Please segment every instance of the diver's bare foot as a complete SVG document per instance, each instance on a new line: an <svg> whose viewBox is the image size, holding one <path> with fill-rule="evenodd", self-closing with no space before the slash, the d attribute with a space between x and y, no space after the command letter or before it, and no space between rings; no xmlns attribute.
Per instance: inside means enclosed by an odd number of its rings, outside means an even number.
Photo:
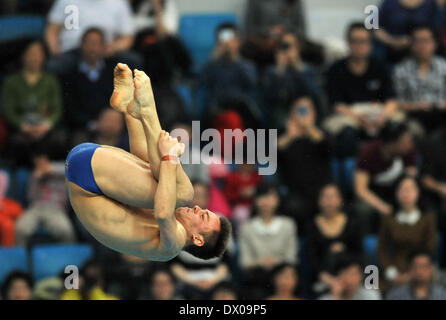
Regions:
<svg viewBox="0 0 446 320"><path fill-rule="evenodd" d="M134 92L134 98L139 108L141 113L147 112L155 110L155 102L153 93L150 79L145 72L135 69L134 72L134 79L133 79L135 91Z"/></svg>
<svg viewBox="0 0 446 320"><path fill-rule="evenodd" d="M114 90L112 95L110 99L110 105L115 109L122 112L127 112L127 106L132 102L134 95L134 88L132 76L132 72L126 64L118 63L114 70Z"/></svg>

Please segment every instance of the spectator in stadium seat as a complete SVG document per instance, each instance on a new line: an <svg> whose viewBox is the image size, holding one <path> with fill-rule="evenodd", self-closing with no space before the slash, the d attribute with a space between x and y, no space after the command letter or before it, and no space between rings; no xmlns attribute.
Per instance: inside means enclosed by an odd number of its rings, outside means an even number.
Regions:
<svg viewBox="0 0 446 320"><path fill-rule="evenodd" d="M321 300L381 300L381 294L379 290L373 289L366 289L363 285L363 272L361 264L355 259L348 256L346 256L341 260L339 261L336 270L336 275L330 283L330 292L318 298Z"/></svg>
<svg viewBox="0 0 446 320"><path fill-rule="evenodd" d="M410 257L413 252L417 250L422 250L433 255L436 248L437 237L435 217L423 207L419 200L420 196L420 191L416 181L413 177L403 177L397 185L396 193L397 205L393 215L386 216L382 224L379 236L378 249L378 257L380 266L382 269L383 281L380 282L382 288L387 289L388 285L395 285L407 283L409 279L409 273Z"/></svg>
<svg viewBox="0 0 446 320"><path fill-rule="evenodd" d="M125 150L129 150L128 137L124 134L123 130L124 126L124 120L121 113L118 112L114 109L109 108L103 109L99 117L88 141L93 141L98 144L114 146Z"/></svg>
<svg viewBox="0 0 446 320"><path fill-rule="evenodd" d="M143 61L143 69L150 77L157 104L158 115L163 126L169 128L179 122L184 122L190 120L186 111L184 102L175 87L179 79L187 78L191 76L192 59L177 34L177 30L179 25L179 15L176 0L136 0L131 2L133 8L136 31L135 42L133 46L134 50L140 54Z"/></svg>
<svg viewBox="0 0 446 320"><path fill-rule="evenodd" d="M63 110L60 86L57 78L42 70L46 55L43 43L37 40L32 40L25 48L22 58L22 70L4 79L2 94L2 108L4 119L11 128L12 132L8 153L16 166L31 166L30 159L34 151L50 145L54 156L61 156L63 143L61 137L55 129L59 122Z"/></svg>
<svg viewBox="0 0 446 320"><path fill-rule="evenodd" d="M271 273L272 273L271 277L274 290L273 295L267 298L269 300L300 300L296 293L298 285L298 275L296 270L294 266L289 264L284 263L274 268Z"/></svg>
<svg viewBox="0 0 446 320"><path fill-rule="evenodd" d="M207 299L211 298L212 291L220 282L227 280L230 276L229 268L230 262L230 253L226 252L222 258L216 258L208 260L199 259L186 252L181 252L175 259L171 266L171 270L174 276L181 282L182 286L181 293L187 299ZM193 182L194 192L194 197L190 203L191 207L196 206L203 208L209 207L209 196L208 187L199 182Z"/></svg>
<svg viewBox="0 0 446 320"><path fill-rule="evenodd" d="M32 300L33 281L31 277L28 273L20 271L12 271L7 277L4 281L1 292L1 296L3 300Z"/></svg>
<svg viewBox="0 0 446 320"><path fill-rule="evenodd" d="M319 80L314 69L302 60L300 52L300 44L296 36L292 33L287 32L280 37L280 41L275 51L275 64L267 68L261 82L262 82L264 101L264 111L267 115L270 127L274 128L283 129L284 124L288 114L289 105L297 98L305 96L309 96L319 105L321 97L321 89L319 86Z"/></svg>
<svg viewBox="0 0 446 320"><path fill-rule="evenodd" d="M410 32L413 27L417 25L426 25L437 32L443 26L444 18L444 0L384 0L379 8L379 22L380 28L376 31L375 35L379 43L382 52L379 53L383 59L391 63L397 63L408 54L410 45Z"/></svg>
<svg viewBox="0 0 446 320"><path fill-rule="evenodd" d="M329 164L331 149L326 135L316 124L316 113L312 100L304 97L293 102L286 125L287 129L285 133L278 138L278 165L279 171L284 183L288 188L288 195L284 201L284 213L293 217L299 223L305 224L317 211L317 199L319 191L325 184L331 181L331 172Z"/></svg>
<svg viewBox="0 0 446 320"><path fill-rule="evenodd" d="M252 218L243 224L239 233L240 259L240 263L243 274L243 287L246 291L245 294L251 298L265 298L268 293L265 288L268 283L270 271L276 266L283 263L297 264L298 245L297 230L297 226L291 218L279 215L277 211L280 204L280 197L277 189L273 185L263 184L257 188L254 200L254 206Z"/></svg>
<svg viewBox="0 0 446 320"><path fill-rule="evenodd" d="M9 177L4 171L0 171L0 246L13 246L15 243L15 221L19 218L23 211L22 207L19 203L12 199L6 198L5 196L9 187Z"/></svg>
<svg viewBox="0 0 446 320"><path fill-rule="evenodd" d="M28 195L30 205L21 217L17 220L16 227L16 244L23 247L27 245L28 240L34 233L41 223L50 235L60 242L75 242L75 234L74 229L66 211L67 203L67 197L65 183L65 167L64 162L58 162L50 161L46 155L34 156L35 167L32 176L29 188Z"/></svg>
<svg viewBox="0 0 446 320"><path fill-rule="evenodd" d="M379 140L370 142L364 146L359 155L357 160L357 164L354 175L354 188L357 198L354 211L357 215L364 232L367 233L378 231L379 227L380 216L387 216L391 214L395 208L392 208L394 197L395 184L401 176L406 175L416 176L418 174L417 163L417 153L413 141L412 136L407 127L404 123L389 122L381 131Z"/></svg>
<svg viewBox="0 0 446 320"><path fill-rule="evenodd" d="M386 297L387 300L446 300L446 289L442 286L439 285L434 282L434 277L435 267L430 253L421 251L418 251L413 254L410 259L410 266L408 272L408 283L402 285L394 288L389 291Z"/></svg>
<svg viewBox="0 0 446 320"><path fill-rule="evenodd" d="M366 29L363 22L351 23L347 30L346 39L349 45L349 56L334 63L329 69L326 76L326 85L329 104L334 114L325 121L324 126L332 135L336 136L336 153L339 158L352 157L356 155L360 134L365 134L372 137L380 127L385 123L386 119L392 118L397 115L397 105L394 95L390 74L383 64L370 56L372 47L372 37L370 31Z"/></svg>
<svg viewBox="0 0 446 320"><path fill-rule="evenodd" d="M91 27L95 27L103 30L105 36L106 48L105 53L107 57L114 57L119 61L141 69L142 61L141 57L130 50L134 41L134 23L131 11L130 4L124 0L97 0L93 2L88 0L57 0L54 3L48 15L48 23L45 32L45 38L49 48L51 56L48 66L50 70L59 74L72 67L76 64L76 58L83 34Z"/></svg>
<svg viewBox="0 0 446 320"><path fill-rule="evenodd" d="M359 261L362 257L362 238L359 227L355 218L343 212L343 198L340 190L335 184L327 184L320 190L319 201L320 213L312 220L307 233L307 252L312 269L317 279L323 283L328 284L333 276L335 271L335 267L339 259L345 255L356 258Z"/></svg>
<svg viewBox="0 0 446 320"><path fill-rule="evenodd" d="M156 86L171 86L174 79L180 73L185 76L189 75L192 61L187 50L183 45L181 41L176 35L179 23L179 15L176 0L139 0L131 2L134 9L134 16L137 34L135 38L135 49L144 56L145 72L150 75L152 85Z"/></svg>
<svg viewBox="0 0 446 320"><path fill-rule="evenodd" d="M231 23L223 23L217 27L215 34L216 40L216 45L212 54L211 60L205 65L199 76L199 85L205 88L207 92L205 104L210 110L211 116L217 114L219 110L213 110L226 102L235 100L242 101L254 101L257 78L257 73L255 67L249 62L243 59L240 54L240 39L239 30L237 26Z"/></svg>
<svg viewBox="0 0 446 320"><path fill-rule="evenodd" d="M109 107L107 107L102 110L94 124L88 132L79 132L70 145L74 146L84 142L91 142L103 145L108 145L117 147L129 151L129 146L128 137L124 131L124 120L122 114L116 110Z"/></svg>
<svg viewBox="0 0 446 320"><path fill-rule="evenodd" d="M62 82L64 86L64 98L66 109L64 115L65 123L72 132L84 131L90 129L92 124L96 119L103 108L109 104L109 100L113 90L113 78L114 62L105 56L106 50L105 36L102 30L95 28L91 28L86 30L81 39L80 56L75 58L75 63L72 67L67 66L65 73L61 74Z"/></svg>
<svg viewBox="0 0 446 320"><path fill-rule="evenodd" d="M411 44L412 56L395 66L393 82L400 108L405 111L408 116L421 124L426 132L431 132L442 125L446 119L446 60L442 57L435 55L436 45L435 32L427 26L418 26L413 29L411 35Z"/></svg>

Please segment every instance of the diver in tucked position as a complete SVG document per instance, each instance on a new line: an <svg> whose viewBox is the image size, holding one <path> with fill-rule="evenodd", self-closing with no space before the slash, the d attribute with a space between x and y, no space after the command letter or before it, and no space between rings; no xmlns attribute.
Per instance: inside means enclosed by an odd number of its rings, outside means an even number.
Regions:
<svg viewBox="0 0 446 320"><path fill-rule="evenodd" d="M111 106L124 113L129 135L131 154L118 148L90 143L83 143L72 149L66 160L66 181L71 204L79 219L89 232L100 242L111 249L155 261L167 261L177 256L182 249L200 258L205 259L221 256L224 252L231 234L231 223L224 217L220 217L208 210L197 206L193 208L183 207L193 198L193 189L189 179L183 170L178 158L184 151L184 145L161 129L149 77L142 71L134 70L134 75L127 65L119 63L114 70L114 91L110 100Z"/></svg>

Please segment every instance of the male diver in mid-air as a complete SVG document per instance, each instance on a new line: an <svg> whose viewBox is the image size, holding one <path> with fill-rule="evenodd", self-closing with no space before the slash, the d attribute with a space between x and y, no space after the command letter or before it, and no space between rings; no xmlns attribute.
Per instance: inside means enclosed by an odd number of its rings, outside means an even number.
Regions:
<svg viewBox="0 0 446 320"><path fill-rule="evenodd" d="M83 143L73 148L66 159L66 181L71 204L78 217L87 230L101 243L119 252L130 254L153 261L167 261L178 255L181 250L185 250L200 258L205 259L221 256L224 252L231 234L231 226L228 220L198 206L193 208L183 207L193 198L193 190L190 180L183 170L178 158L184 151L184 145L161 129L149 77L142 71L134 70L134 75L127 65L119 63L114 70L114 89L110 102L112 107L124 113L129 135L131 154L118 148L90 143Z"/></svg>

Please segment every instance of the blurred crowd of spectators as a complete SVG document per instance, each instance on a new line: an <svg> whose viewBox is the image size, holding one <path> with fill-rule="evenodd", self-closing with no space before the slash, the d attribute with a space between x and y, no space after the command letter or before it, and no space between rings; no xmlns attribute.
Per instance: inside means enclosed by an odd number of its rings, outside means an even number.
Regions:
<svg viewBox="0 0 446 320"><path fill-rule="evenodd" d="M60 243L89 242L96 248L96 258L83 265L79 290L63 290L63 274L34 283L30 275L15 271L3 282L2 299L194 299L446 299L443 271L446 260L442 238L446 228L446 107L446 25L444 0L382 0L379 13L380 30L367 30L362 21L347 25L345 36L347 47L344 57L333 62L324 43L307 38L304 12L301 0L248 0L244 26L225 22L215 30L215 47L209 60L199 71L195 69L190 54L178 35L179 15L175 0L57 0L7 1L0 7L6 14L29 13L47 15L47 25L42 39L17 40L1 45L16 49L16 60L3 64L1 73L0 138L1 153L0 192L0 245L29 247L42 242ZM113 87L113 68L118 61L143 70L151 77L161 122L164 129L182 128L191 131L191 120L201 120L201 129L212 127L219 129L274 128L279 130L277 175L259 176L255 164L227 165L216 159L209 164L184 164L196 192L192 203L227 216L234 225L234 238L223 258L204 261L183 252L171 262L160 264L113 252L98 244L79 223L68 203L64 183L64 159L70 149L80 142L89 141L130 149L122 115L107 106ZM379 291L364 288L364 266L375 263L379 268ZM72 31L65 26L66 5L77 5L81 16L80 27ZM177 84L186 85L199 97L193 101L201 106L190 110L176 89ZM364 240L377 238L376 262L364 253ZM184 141L192 154L201 151L193 144Z"/></svg>

